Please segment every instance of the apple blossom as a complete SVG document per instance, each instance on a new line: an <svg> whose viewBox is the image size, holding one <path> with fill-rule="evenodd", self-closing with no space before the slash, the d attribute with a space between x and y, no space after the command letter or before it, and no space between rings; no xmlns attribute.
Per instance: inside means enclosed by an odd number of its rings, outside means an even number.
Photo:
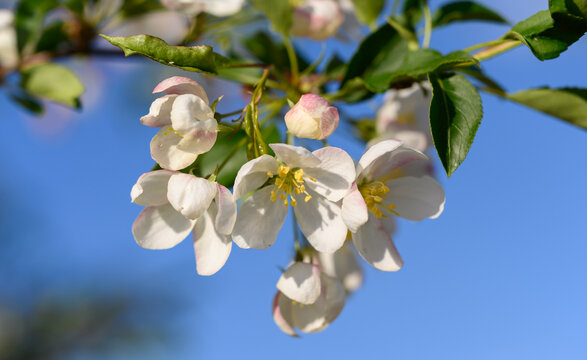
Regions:
<svg viewBox="0 0 587 360"><path fill-rule="evenodd" d="M344 19L343 11L339 3L333 0L307 0L300 5L294 8L293 26L289 32L294 36L308 37L315 40L321 40L334 35L342 23Z"/></svg>
<svg viewBox="0 0 587 360"><path fill-rule="evenodd" d="M14 15L10 10L0 9L0 67L11 69L18 65L18 58L17 39L16 32L14 28Z"/></svg>
<svg viewBox="0 0 587 360"><path fill-rule="evenodd" d="M155 100L150 107L149 114L141 117L141 123L147 126L162 128L151 140L151 156L163 169L178 170L185 168L196 160L197 156L210 150L216 141L217 135L217 122L214 117L214 112L210 109L207 95L202 86L188 78L175 76L164 80L155 87L153 93L164 92L168 94Z"/></svg>
<svg viewBox="0 0 587 360"><path fill-rule="evenodd" d="M167 170L158 170L143 174L131 190L132 201L146 207L139 215L133 225L132 232L137 243L142 247L149 249L167 249L175 246L186 238L190 232L193 233L197 272L201 275L212 275L222 268L230 255L232 244L230 235L236 218L236 202L228 189L217 183L188 174Z"/></svg>
<svg viewBox="0 0 587 360"><path fill-rule="evenodd" d="M300 100L285 114L285 122L287 126L288 132L300 138L305 138L322 140L331 135L337 127L339 122L339 117L338 110L332 106L323 98L314 94L306 94L301 96Z"/></svg>
<svg viewBox="0 0 587 360"><path fill-rule="evenodd" d="M432 143L429 121L429 109L432 94L430 84L428 82L421 84L415 83L409 88L397 90L390 90L385 93L383 106L377 111L376 128L378 136L369 143L368 147L382 140L395 139L403 141L406 146L414 148L420 151L425 151Z"/></svg>
<svg viewBox="0 0 587 360"><path fill-rule="evenodd" d="M130 36L138 34L148 34L160 38L170 45L176 45L181 43L184 38L189 25L185 15L171 10L163 9L149 12L145 14L130 17L121 23L116 21L108 23L104 28L99 30L103 33L112 34L118 36Z"/></svg>
<svg viewBox="0 0 587 360"><path fill-rule="evenodd" d="M296 326L301 332L308 333L322 331L337 318L344 306L346 298L346 291L338 279L331 277L320 271L318 265L301 262L296 262L283 273L277 284L279 290L276 294L273 301L273 314L274 320L280 329L287 334L293 336L298 336L295 330Z"/></svg>
<svg viewBox="0 0 587 360"><path fill-rule="evenodd" d="M356 10L354 4L351 0L338 0L339 3L343 12L344 19L340 28L341 32L345 34L349 38L355 41L360 41L363 35L361 29L362 31L362 26L358 19L356 14Z"/></svg>
<svg viewBox="0 0 587 360"><path fill-rule="evenodd" d="M314 248L322 252L332 253L343 245L346 237L347 231L341 216L341 209L337 202L341 200L347 192L355 177L354 163L348 154L340 148L327 147L311 152L304 148L285 144L270 144L271 149L275 152L276 158L269 155L263 155L244 164L236 176L234 188L234 195L237 200L254 191L252 195L245 199L239 212L233 232L233 240L241 248L265 249L273 244L285 220L289 205L293 207L296 218L302 232Z"/></svg>
<svg viewBox="0 0 587 360"><path fill-rule="evenodd" d="M161 3L167 8L183 12L192 16L196 15L201 12L205 12L218 17L230 16L240 11L245 4L245 0L161 0Z"/></svg>
<svg viewBox="0 0 587 360"><path fill-rule="evenodd" d="M363 281L363 272L355 254L350 245L348 243L332 254L322 253L318 253L318 257L321 270L326 274L332 277L339 279L347 292L354 292L360 287Z"/></svg>
<svg viewBox="0 0 587 360"><path fill-rule="evenodd" d="M426 218L435 218L442 213L445 201L444 189L430 176L421 176L418 162L429 161L426 155L414 149L402 145L401 141L385 140L369 148L361 158L357 166L357 178L351 189L342 201L342 216L352 235L353 244L361 256L375 268L386 271L395 271L401 269L403 262L389 234L393 231L393 215L412 220L422 220Z"/></svg>

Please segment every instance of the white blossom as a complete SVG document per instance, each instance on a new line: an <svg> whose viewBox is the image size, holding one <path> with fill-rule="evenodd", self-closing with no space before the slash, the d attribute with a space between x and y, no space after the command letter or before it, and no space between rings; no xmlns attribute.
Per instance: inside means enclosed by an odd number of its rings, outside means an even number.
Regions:
<svg viewBox="0 0 587 360"><path fill-rule="evenodd" d="M267 155L263 155L246 163L238 172L234 187L234 195L237 200L254 191L243 203L238 215L233 233L233 240L241 248L265 249L273 244L285 220L289 205L293 207L296 218L301 230L313 247L322 252L332 253L342 246L346 238L347 230L341 216L341 209L338 203L347 192L355 177L354 163L348 154L340 148L327 147L311 152L304 148L285 144L269 144L277 158Z"/></svg>
<svg viewBox="0 0 587 360"><path fill-rule="evenodd" d="M0 67L11 69L17 66L19 58L17 46L17 41L16 32L14 28L14 15L10 10L0 9Z"/></svg>
<svg viewBox="0 0 587 360"><path fill-rule="evenodd" d="M164 92L168 94L155 100L150 107L149 114L141 117L141 123L147 126L162 128L151 140L151 156L162 168L172 170L179 170L188 166L196 160L197 156L210 150L216 141L217 135L217 122L214 117L214 112L210 109L208 98L203 88L196 82L188 78L175 76L164 80L154 89L153 93Z"/></svg>
<svg viewBox="0 0 587 360"><path fill-rule="evenodd" d="M294 36L308 37L315 40L321 40L335 35L337 31L344 19L343 11L339 3L333 0L307 0L300 5L294 8L293 24L290 33Z"/></svg>
<svg viewBox="0 0 587 360"><path fill-rule="evenodd" d="M345 289L338 279L331 277L320 271L318 265L301 262L296 262L283 273L277 284L279 290L276 294L273 301L273 313L274 321L282 331L291 336L298 336L295 330L297 327L301 332L308 333L318 332L323 330L338 317L344 306L346 299Z"/></svg>
<svg viewBox="0 0 587 360"><path fill-rule="evenodd" d="M161 3L166 7L170 9L180 11L193 16L199 13L204 12L220 17L229 16L234 14L240 11L247 1L243 0L161 0Z"/></svg>
<svg viewBox="0 0 587 360"><path fill-rule="evenodd" d="M411 220L422 220L426 218L435 218L442 213L445 201L445 195L441 186L431 176L421 176L420 163L428 159L426 155L414 149L402 145L401 141L385 140L369 148L361 158L357 166L357 180L342 202L342 216L352 235L353 244L361 256L375 268L386 271L395 271L400 269L403 263L390 235L394 228L393 217L398 216Z"/></svg>
<svg viewBox="0 0 587 360"><path fill-rule="evenodd" d="M197 272L201 275L212 275L222 268L230 255L232 244L230 235L236 218L236 202L228 189L217 183L188 174L166 170L158 170L143 174L131 190L131 198L133 202L147 207L139 214L133 225L132 232L137 243L142 247L149 249L167 249L175 246L186 238L189 234L193 233Z"/></svg>
<svg viewBox="0 0 587 360"><path fill-rule="evenodd" d="M376 127L377 137L368 144L370 146L382 140L394 139L403 141L405 145L416 149L420 151L425 151L432 143L429 121L429 109L432 94L430 84L427 82L422 84L415 83L409 88L397 90L393 89L386 92L382 107L378 110L376 120Z"/></svg>
<svg viewBox="0 0 587 360"><path fill-rule="evenodd" d="M355 254L348 242L348 243L332 254L322 253L318 253L320 268L324 273L332 277L339 279L347 292L354 292L363 284L363 272Z"/></svg>

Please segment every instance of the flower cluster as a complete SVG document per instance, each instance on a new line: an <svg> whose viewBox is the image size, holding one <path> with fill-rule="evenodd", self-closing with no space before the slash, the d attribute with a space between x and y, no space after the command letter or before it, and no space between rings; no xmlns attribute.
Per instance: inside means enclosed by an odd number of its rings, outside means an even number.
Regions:
<svg viewBox="0 0 587 360"><path fill-rule="evenodd" d="M372 266L383 271L395 271L402 267L402 261L391 238L396 217L414 220L437 217L443 211L444 195L442 187L432 178L421 171L428 158L419 150L406 146L400 140L383 140L370 147L356 163L343 149L328 146L312 151L300 146L282 143L269 143L270 152L252 158L241 166L234 179L233 193L217 181L218 167L215 173L200 178L192 173L198 155L209 151L215 143L219 126L204 89L194 80L174 76L157 85L154 92L167 94L153 101L148 114L140 119L144 125L161 128L151 142L151 155L162 169L143 174L131 190L132 202L145 206L132 227L133 236L140 246L150 249L166 249L175 246L192 233L198 275L212 275L221 269L229 257L233 242L242 249L266 249L274 244L284 223L290 207L303 238L301 243L296 238L294 259L278 280L273 306L274 321L286 333L297 337L296 329L306 333L323 330L342 312L347 295L361 286L363 275L352 247ZM339 122L338 110L318 95L305 94L283 117L290 135L312 139L322 140L334 132Z"/></svg>

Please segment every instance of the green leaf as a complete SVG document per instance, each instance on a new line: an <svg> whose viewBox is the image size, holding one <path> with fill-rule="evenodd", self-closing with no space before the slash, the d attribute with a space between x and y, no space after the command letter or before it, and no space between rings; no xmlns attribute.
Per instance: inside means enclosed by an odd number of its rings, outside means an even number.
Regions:
<svg viewBox="0 0 587 360"><path fill-rule="evenodd" d="M355 11L359 20L367 25L372 26L376 24L376 21L385 3L385 0L371 0L367 1L363 0L352 0L355 8Z"/></svg>
<svg viewBox="0 0 587 360"><path fill-rule="evenodd" d="M481 99L476 89L463 75L457 74L443 78L439 77L435 74L430 74L429 78L433 91L433 95L430 108L430 124L435 147L448 177L452 174L465 159L472 144L483 115Z"/></svg>
<svg viewBox="0 0 587 360"><path fill-rule="evenodd" d="M397 32L393 27L388 24L384 24L380 28L363 40L358 49L351 59L341 85L341 89L346 82L357 77L364 78L373 75L392 72L400 68L408 51L408 44Z"/></svg>
<svg viewBox="0 0 587 360"><path fill-rule="evenodd" d="M246 143L246 133L242 130L235 133L219 133L216 141L211 151L204 154L199 155L195 167L197 176L206 176L213 173L217 166L221 165L228 157L228 159L218 174L217 181L227 187L232 187L239 169L247 162ZM279 133L276 127L272 125L262 129L261 132L264 139L269 143L279 142Z"/></svg>
<svg viewBox="0 0 587 360"><path fill-rule="evenodd" d="M42 35L44 19L47 13L59 5L57 0L46 0L42 1L34 0L21 0L18 4L15 15L15 28L17 35L17 42L19 51L28 54L34 52L38 42Z"/></svg>
<svg viewBox="0 0 587 360"><path fill-rule="evenodd" d="M26 96L13 94L11 97L14 101L27 110L36 115L42 115L44 111L43 105L37 100L29 96Z"/></svg>
<svg viewBox="0 0 587 360"><path fill-rule="evenodd" d="M65 0L63 3L67 8L76 14L81 15L83 14L85 0Z"/></svg>
<svg viewBox="0 0 587 360"><path fill-rule="evenodd" d="M265 32L258 32L251 37L244 40L244 44L253 56L263 63L272 65L276 69L282 72L289 72L291 68L287 51L284 45L278 42ZM296 51L296 55L298 59L299 70L305 70L309 65L307 61L299 55L301 51Z"/></svg>
<svg viewBox="0 0 587 360"><path fill-rule="evenodd" d="M346 69L346 62L339 57L336 53L328 62L323 73L332 79L338 78L342 78Z"/></svg>
<svg viewBox="0 0 587 360"><path fill-rule="evenodd" d="M375 92L383 92L387 90L392 83L409 80L417 80L429 73L449 69L455 66L469 66L477 63L477 60L471 55L462 51L457 51L444 56L435 50L427 49L420 49L416 51L408 52L403 62L400 67L390 72L381 73L365 77L364 80L368 89Z"/></svg>
<svg viewBox="0 0 587 360"><path fill-rule="evenodd" d="M293 8L289 0L251 0L254 7L265 14L271 23L274 30L283 35L287 36L292 25L293 19Z"/></svg>
<svg viewBox="0 0 587 360"><path fill-rule="evenodd" d="M507 95L507 98L537 110L551 115L557 117L582 128L587 130L587 89L577 88L562 88L558 89L542 88L540 89L531 89Z"/></svg>
<svg viewBox="0 0 587 360"><path fill-rule="evenodd" d="M147 35L137 35L126 37L114 37L103 35L99 35L112 44L121 48L124 52L126 56L137 54L145 56L163 64L180 68L187 71L204 72L217 74L219 69L229 66L230 60L227 58L214 52L212 47L204 45L191 47L175 46L171 46L159 38Z"/></svg>
<svg viewBox="0 0 587 360"><path fill-rule="evenodd" d="M218 70L218 76L222 77L222 78L240 83L249 85L253 85L257 83L260 79L262 74L262 70L258 68L250 67L243 67L241 68L237 67L232 68L223 68Z"/></svg>
<svg viewBox="0 0 587 360"><path fill-rule="evenodd" d="M402 24L402 20L398 18L393 18L391 17L386 20L398 33L401 36L407 41L409 50L414 51L418 49L419 47L417 35L413 30L407 27Z"/></svg>
<svg viewBox="0 0 587 360"><path fill-rule="evenodd" d="M136 16L141 16L147 14L148 12L165 9L159 2L151 0L125 0L122 5L117 14L126 19Z"/></svg>
<svg viewBox="0 0 587 360"><path fill-rule="evenodd" d="M507 21L500 15L494 11L482 5L472 1L458 1L445 4L436 10L434 14L432 23L434 27L437 27L460 21L472 21L472 20L493 22L500 23L507 23Z"/></svg>
<svg viewBox="0 0 587 360"><path fill-rule="evenodd" d="M65 45L69 42L69 38L64 26L63 22L56 22L45 29L42 34L40 38L36 47L36 52L40 52L45 51L54 52L58 50L61 46Z"/></svg>
<svg viewBox="0 0 587 360"><path fill-rule="evenodd" d="M405 0L403 3L401 16L400 14L399 18L401 23L413 32L415 32L416 26L422 17L423 13L423 7L422 0Z"/></svg>
<svg viewBox="0 0 587 360"><path fill-rule="evenodd" d="M473 66L469 67L460 67L455 70L466 75L475 79L484 85L494 93L501 95L505 95L505 91L503 87L493 79L484 73L480 68Z"/></svg>
<svg viewBox="0 0 587 360"><path fill-rule="evenodd" d="M67 68L53 63L45 63L28 68L22 71L22 87L29 93L33 95L64 104L71 107L80 108L79 96L83 93L84 89L83 85L75 74Z"/></svg>
<svg viewBox="0 0 587 360"><path fill-rule="evenodd" d="M549 0L549 9L553 18L557 22L565 23L569 26L583 28L587 27L587 1L583 0Z"/></svg>
<svg viewBox="0 0 587 360"><path fill-rule="evenodd" d="M519 40L528 46L536 57L540 60L546 60L556 58L585 33L585 29L580 29L575 27L571 27L559 22L555 23L549 11L541 11L531 17L516 24L503 38Z"/></svg>

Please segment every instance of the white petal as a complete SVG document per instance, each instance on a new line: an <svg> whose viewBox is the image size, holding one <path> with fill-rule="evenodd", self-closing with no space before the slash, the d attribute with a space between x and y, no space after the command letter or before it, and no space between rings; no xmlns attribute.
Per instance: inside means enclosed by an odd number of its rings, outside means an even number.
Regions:
<svg viewBox="0 0 587 360"><path fill-rule="evenodd" d="M237 204L231 192L225 187L217 183L217 188L218 188L215 200L218 211L215 220L215 227L218 233L226 235L231 235L236 220L237 210Z"/></svg>
<svg viewBox="0 0 587 360"><path fill-rule="evenodd" d="M426 218L433 218L438 217L443 210L444 206L445 198L444 190L439 183L428 175L423 177L403 177L391 180L385 184L391 189L383 203L395 205L395 211L402 217L411 220L422 220Z"/></svg>
<svg viewBox="0 0 587 360"><path fill-rule="evenodd" d="M206 93L202 86L194 80L184 77L175 76L166 79L161 82L157 85L153 91L153 93L164 92L168 94L176 94L180 95L185 94L192 94L197 96L201 98L206 104L210 104Z"/></svg>
<svg viewBox="0 0 587 360"><path fill-rule="evenodd" d="M209 151L215 143L217 138L217 123L215 119L209 119L202 121L198 121L190 131L182 134L184 135L176 147L180 150L195 154L201 154Z"/></svg>
<svg viewBox="0 0 587 360"><path fill-rule="evenodd" d="M276 157L290 167L294 168L296 167L300 168L313 167L319 166L321 161L308 150L302 147L278 143L269 145L276 155Z"/></svg>
<svg viewBox="0 0 587 360"><path fill-rule="evenodd" d="M209 1L204 1L204 11L208 13L218 17L229 16L234 14L238 12L245 4L245 0L227 0L221 1L215 0Z"/></svg>
<svg viewBox="0 0 587 360"><path fill-rule="evenodd" d="M348 191L356 176L354 163L352 159L344 150L334 147L325 147L311 153L321 161L317 167L313 168L304 168L304 173L307 187L330 200L336 202L343 198ZM314 177L316 181L309 179L309 177Z"/></svg>
<svg viewBox="0 0 587 360"><path fill-rule="evenodd" d="M320 272L317 265L308 263L296 262L291 266L282 274L277 283L277 288L285 295L289 298L302 304L312 304L317 300L321 292Z"/></svg>
<svg viewBox="0 0 587 360"><path fill-rule="evenodd" d="M157 170L142 174L137 181L137 182L133 187L131 191L131 198L134 203L145 206L156 206L163 205L168 203L167 196L167 188L170 177L176 173L175 171L163 170Z"/></svg>
<svg viewBox="0 0 587 360"><path fill-rule="evenodd" d="M141 117L140 122L144 125L152 127L156 127L171 126L171 121L170 114L176 95L168 95L155 99L151 105L149 110L149 114Z"/></svg>
<svg viewBox="0 0 587 360"><path fill-rule="evenodd" d="M168 188L167 197L171 205L184 216L191 219L198 219L207 210L215 196L217 191L216 183L188 174L179 173L172 176L169 181Z"/></svg>
<svg viewBox="0 0 587 360"><path fill-rule="evenodd" d="M321 276L321 281L323 285L323 294L325 294L325 298L327 306L327 314L326 319L327 323L330 323L336 319L340 314L344 306L346 299L346 293L344 288L342 284L338 279L334 278L322 273Z"/></svg>
<svg viewBox="0 0 587 360"><path fill-rule="evenodd" d="M335 320L343 309L346 297L346 293L340 281L321 273L322 291L321 295L315 303L310 305L296 304L292 304L292 309L294 325L300 329L300 331L308 333L324 330L331 322Z"/></svg>
<svg viewBox="0 0 587 360"><path fill-rule="evenodd" d="M184 134L189 132L196 127L198 122L210 119L215 121L213 112L201 97L191 94L178 95L173 104L170 116L173 129Z"/></svg>
<svg viewBox="0 0 587 360"><path fill-rule="evenodd" d="M352 187L342 201L342 217L345 224L351 232L356 232L358 228L368 221L368 209L363 197L354 182Z"/></svg>
<svg viewBox="0 0 587 360"><path fill-rule="evenodd" d="M371 147L377 143L386 140L399 140L406 146L423 152L429 147L429 139L426 133L419 130L409 129L402 125L398 124L393 124L388 127L388 130L368 143L367 147Z"/></svg>
<svg viewBox="0 0 587 360"><path fill-rule="evenodd" d="M324 273L341 281L348 292L353 292L359 288L363 281L363 273L355 254L347 244L333 254L319 253L319 256L321 268Z"/></svg>
<svg viewBox="0 0 587 360"><path fill-rule="evenodd" d="M194 221L186 218L175 210L171 205L164 205L155 207L147 207L141 212L133 224L132 231L134 237L136 241L141 247L149 249L167 249L175 246L188 236L194 225Z"/></svg>
<svg viewBox="0 0 587 360"><path fill-rule="evenodd" d="M393 175L393 171L415 161L424 161L429 159L426 155L418 151L401 145L401 142L394 140L386 140L374 145L366 151L359 161L357 168L357 181L359 182L365 178L371 180L382 179L389 175Z"/></svg>
<svg viewBox="0 0 587 360"><path fill-rule="evenodd" d="M296 195L297 205L298 206L294 207L295 215L301 230L311 245L317 250L321 252L332 253L337 250L343 245L347 235L347 228L342 219L340 206L310 191L309 192L312 197L308 202L304 202L304 194Z"/></svg>
<svg viewBox="0 0 587 360"><path fill-rule="evenodd" d="M278 291L274 297L272 307L273 317L276 324L282 331L288 335L295 337L299 337L298 336L293 326L292 312L291 308L292 302L280 292Z"/></svg>
<svg viewBox="0 0 587 360"><path fill-rule="evenodd" d="M172 129L166 128L162 128L153 138L150 145L152 157L162 168L172 170L180 170L187 167L195 161L198 155L183 151L177 148L177 146L182 139L180 135L174 133Z"/></svg>
<svg viewBox="0 0 587 360"><path fill-rule="evenodd" d="M245 200L237 215L236 222L233 231L233 241L241 248L265 249L269 247L274 243L287 215L288 207L284 206L282 201L271 201L270 197L270 193L274 186L268 186L261 189Z"/></svg>
<svg viewBox="0 0 587 360"><path fill-rule="evenodd" d="M279 164L271 155L263 155L255 159L249 161L240 168L235 179L234 186L234 198L238 199L252 191L257 189L265 183L269 177L268 172L275 174L277 171Z"/></svg>
<svg viewBox="0 0 587 360"><path fill-rule="evenodd" d="M365 260L374 267L383 271L397 271L403 266L403 262L390 236L385 230L382 221L370 213L368 222L358 229L358 231L352 234L352 239L356 249Z"/></svg>
<svg viewBox="0 0 587 360"><path fill-rule="evenodd" d="M197 220L193 233L196 262L197 271L199 275L213 275L223 267L227 260L230 254L232 246L232 241L230 236L218 233L214 225L214 219L217 213L216 204L211 204L209 209Z"/></svg>

